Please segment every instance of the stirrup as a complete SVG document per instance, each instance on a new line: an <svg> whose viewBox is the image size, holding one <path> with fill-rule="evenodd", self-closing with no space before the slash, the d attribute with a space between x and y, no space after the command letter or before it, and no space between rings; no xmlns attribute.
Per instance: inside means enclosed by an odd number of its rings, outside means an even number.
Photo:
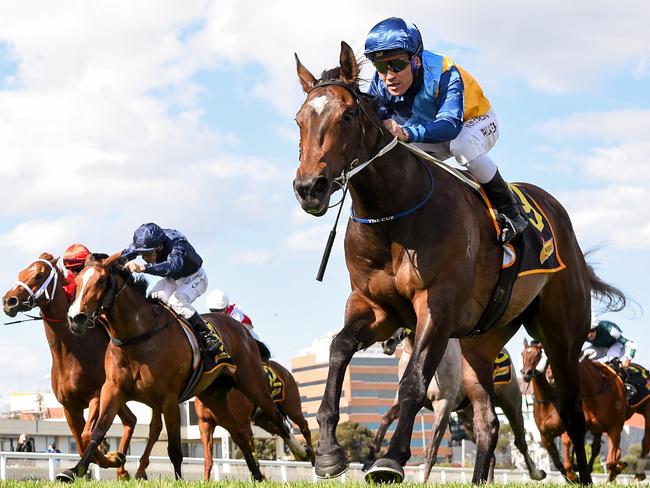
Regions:
<svg viewBox="0 0 650 488"><path fill-rule="evenodd" d="M517 219L512 219L507 216L503 213L499 213L499 217L501 222L501 230L500 241L502 244L506 244L512 241L516 237L522 233L528 225L528 221L519 214L519 218L521 219L521 222L516 222Z"/></svg>

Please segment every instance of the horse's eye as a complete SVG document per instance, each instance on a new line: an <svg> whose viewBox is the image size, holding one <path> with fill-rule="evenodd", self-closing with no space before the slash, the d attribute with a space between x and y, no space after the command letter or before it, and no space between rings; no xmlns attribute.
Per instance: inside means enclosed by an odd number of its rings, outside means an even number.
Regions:
<svg viewBox="0 0 650 488"><path fill-rule="evenodd" d="M97 279L98 284L102 284L105 283L106 279L105 277L100 277L99 279L98 277L98 281Z"/></svg>
<svg viewBox="0 0 650 488"><path fill-rule="evenodd" d="M346 110L343 116L343 117L345 121L350 121L352 120L354 116L354 112L351 110Z"/></svg>

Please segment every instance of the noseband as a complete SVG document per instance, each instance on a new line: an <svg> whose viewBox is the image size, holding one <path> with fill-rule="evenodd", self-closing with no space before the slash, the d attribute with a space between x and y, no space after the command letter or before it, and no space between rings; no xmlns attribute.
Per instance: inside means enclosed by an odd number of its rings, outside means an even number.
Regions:
<svg viewBox="0 0 650 488"><path fill-rule="evenodd" d="M21 302L21 305L25 305L31 309L35 306L38 300L44 295L46 299L46 303L49 303L53 298L56 290L58 279L58 272L55 266L49 261L45 259L38 259L34 262L42 262L46 264L50 267L50 273L48 277L35 292L25 283L19 280L14 283L14 286L20 286L28 292L29 296L26 301ZM51 282L53 284L51 294L48 288Z"/></svg>

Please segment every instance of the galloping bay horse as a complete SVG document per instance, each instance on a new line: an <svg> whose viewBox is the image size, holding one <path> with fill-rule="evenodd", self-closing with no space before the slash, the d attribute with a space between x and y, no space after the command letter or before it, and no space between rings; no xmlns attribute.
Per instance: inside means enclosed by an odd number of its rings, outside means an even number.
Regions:
<svg viewBox="0 0 650 488"><path fill-rule="evenodd" d="M367 475L367 480L402 481L404 465L410 456L410 442L415 416L425 402L427 388L450 338L471 335L492 296L502 263L503 251L483 200L456 177L436 165L426 163L393 138L378 119L370 99L359 91L359 66L349 45L341 43L340 66L324 72L318 80L296 58L298 77L307 96L296 116L300 131L300 161L292 187L303 210L317 217L326 214L332 193L345 184L352 198L353 216L347 226L344 247L352 288L346 304L343 328L332 341L327 382L319 412L320 438L316 456L316 473L321 477L338 476L347 469L348 461L335 436L343 378L349 362L355 352L387 338L402 326L416 330L413 354L399 386L400 419L385 456L377 460ZM561 415L574 444L582 483L591 483L584 450L585 425L581 407L578 356L590 323L590 291L607 292L607 285L600 281L587 265L565 210L551 195L533 185L520 185L540 206L555 235L555 247L562 256L566 268L553 274L530 274L517 278L508 308L491 330L461 341L464 365L464 387L473 405L477 452L473 482L486 481L497 439L498 421L494 410L492 376L494 358L521 324L544 344L555 372L561 399ZM351 176L352 168L364 170Z"/></svg>
<svg viewBox="0 0 650 488"><path fill-rule="evenodd" d="M101 389L98 419L92 431L87 449L78 464L56 476L60 481L71 481L86 473L92 454L111 425L119 406L132 399L151 406L155 419L163 413L168 437L168 453L177 479L181 478L182 457L179 401L192 371L193 357L191 347L175 315L167 308L146 298L146 280L134 278L117 263L120 257L119 253L103 261L92 254L77 277L77 295L68 312L69 326L72 332L83 336L103 312L108 318L107 330L111 338L106 354L106 381ZM192 391L193 395L207 394L200 398L213 409L213 402L223 398L230 387L235 386L263 411L285 437L288 433L282 417L275 406L266 383L258 347L251 335L236 321L222 314L207 314L207 318L216 326L230 355L230 361L222 362L203 375Z"/></svg>
<svg viewBox="0 0 650 488"><path fill-rule="evenodd" d="M627 407L625 397L625 387L618 375L603 364L585 358L580 364L580 372L584 414L587 429L593 434L592 453L589 462L590 470L600 450L600 443L603 432L607 434L609 447L606 464L608 471L608 481L614 481L617 475L625 468L625 464L620 462L621 451L620 446L621 433L626 417ZM525 340L522 355L523 362L522 373L524 380L533 384L534 399L534 417L542 438L542 444L547 450L556 468L570 481L574 481L573 458L568 440L563 436L565 457L563 466L554 442L556 437L563 434L565 429L557 410L558 396L553 385L549 384L546 375L546 368L537 368L542 356L542 348L540 343L529 343Z"/></svg>
<svg viewBox="0 0 650 488"><path fill-rule="evenodd" d="M63 407L66 420L77 444L79 452L83 453L89 441L90 432L96 421L99 411L99 394L106 377L103 361L108 342L108 336L101 326L90 329L86 337L81 338L71 333L67 326L68 300L63 289L64 276L56 264L58 259L47 253L42 253L37 260L18 273L18 282L3 296L3 311L13 318L17 313L31 311L35 306L40 308L46 336L52 356L51 379L52 390ZM124 465L124 456L127 452L137 417L123 404L117 412L125 427L117 453L109 453L108 458L97 452L96 461L103 468L116 467L118 478L129 476ZM149 464L142 459L136 477L144 477L143 463ZM88 421L84 419L84 408L89 408Z"/></svg>
<svg viewBox="0 0 650 488"><path fill-rule="evenodd" d="M194 401L195 410L198 419L204 454L204 480L209 481L213 463L213 434L216 426L219 425L225 428L238 446L251 449L253 441L250 415L253 411L253 405L238 389L231 389L227 395L227 404L215 411L208 407L198 398ZM281 413L290 419L297 425L305 440L306 444L301 444L292 436L287 443L296 460L315 462L310 430L302 412L299 390L294 378L288 370L275 361L268 361L267 365L273 368L284 385L284 396L276 402ZM279 435L277 428L264 414L260 413L253 418L253 423L272 434ZM259 465L255 459L255 467L248 466L252 473L259 472Z"/></svg>
<svg viewBox="0 0 650 488"><path fill-rule="evenodd" d="M471 404L467 404L467 396L462 386L461 348L458 339L450 339L445 352L440 362L427 391L426 407L434 412L434 421L430 440L425 455L424 479L427 480L436 461L438 448L447 429L449 416L452 411L456 411L470 437L473 438L473 418ZM547 476L543 470L538 469L529 454L522 410L522 399L517 376L512 365L509 365L509 380L495 385L495 404L502 409L507 418L514 434L516 446L523 456L531 479L540 481ZM384 415L380 426L371 445L367 463L363 468L369 468L379 450L386 433L393 421L399 417L399 405L397 401ZM412 342L408 336L404 343L404 349L398 363L398 377L402 377L411 355ZM493 462L491 462L489 481L493 479Z"/></svg>

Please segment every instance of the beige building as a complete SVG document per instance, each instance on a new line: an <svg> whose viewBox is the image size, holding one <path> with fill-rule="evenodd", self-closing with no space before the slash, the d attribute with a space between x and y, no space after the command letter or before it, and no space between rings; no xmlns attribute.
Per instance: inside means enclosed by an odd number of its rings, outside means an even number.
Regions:
<svg viewBox="0 0 650 488"><path fill-rule="evenodd" d="M399 350L395 356L385 356L378 344L366 350L356 353L352 359L345 375L340 405L340 422L351 421L356 422L376 432L383 416L393 403L398 386L397 369ZM323 396L329 365L329 347L335 333L330 333L313 343L291 359L292 372L299 386L303 410L312 430L318 430L316 415ZM429 443L433 416L431 412L422 410L417 416L411 441L412 456L409 463L419 464L422 460L423 448ZM448 446L450 437L448 432L441 444L438 454L439 462L447 461L452 456L452 449ZM394 422L388 431L387 438L391 436L398 422Z"/></svg>

